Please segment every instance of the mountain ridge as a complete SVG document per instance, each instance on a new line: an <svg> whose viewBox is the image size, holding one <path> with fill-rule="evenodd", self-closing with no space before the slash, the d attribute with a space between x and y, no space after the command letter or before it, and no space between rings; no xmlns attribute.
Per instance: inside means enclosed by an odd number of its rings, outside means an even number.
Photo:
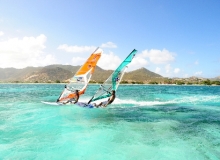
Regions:
<svg viewBox="0 0 220 160"><path fill-rule="evenodd" d="M57 64L52 64L54 65L50 65L42 67L27 67L22 69L10 68L0 68L0 81L3 82L31 82L29 83L39 82L43 83L54 82L58 81L63 82L67 82L77 71L80 67L80 66L65 65ZM150 71L145 68L141 68L133 71L127 72L126 72L123 78L124 81L144 81L148 78L155 78L157 77L162 78L162 76L153 72ZM113 72L113 70L105 70L98 66L97 65L94 73L91 79L91 81L98 82L102 82L106 80Z"/></svg>
<svg viewBox="0 0 220 160"><path fill-rule="evenodd" d="M22 69L10 68L0 68L0 82L3 83L57 83L62 82L67 83L70 78L77 72L80 67L80 66L65 65L59 64L52 64L54 65L50 65L42 67L27 67ZM124 76L122 80L122 83L131 83L160 84L174 84L178 82L176 81L182 81L186 84L187 83L192 83L196 84L201 82L207 80L207 78L197 77L181 78L175 77L177 78L172 78L164 77L147 69L143 67L129 72L125 72ZM90 82L93 83L101 83L105 81L113 72L113 70L105 70L98 66L96 66L96 68ZM209 79L212 81L220 81L220 76L213 78Z"/></svg>

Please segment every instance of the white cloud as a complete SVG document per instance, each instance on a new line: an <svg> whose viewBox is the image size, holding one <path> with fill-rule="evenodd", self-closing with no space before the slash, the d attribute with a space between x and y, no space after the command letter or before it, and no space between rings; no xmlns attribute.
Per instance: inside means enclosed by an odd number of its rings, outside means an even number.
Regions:
<svg viewBox="0 0 220 160"><path fill-rule="evenodd" d="M171 65L169 64L168 63L165 67L166 73L170 73L172 69Z"/></svg>
<svg viewBox="0 0 220 160"><path fill-rule="evenodd" d="M117 45L112 42L108 42L103 44L102 43L101 48L117 48Z"/></svg>
<svg viewBox="0 0 220 160"><path fill-rule="evenodd" d="M155 73L158 73L156 74L160 73L161 70L158 66L155 70Z"/></svg>
<svg viewBox="0 0 220 160"><path fill-rule="evenodd" d="M113 54L115 53L110 52L109 54L105 54L103 53L97 64L97 65L103 69L109 69L113 70L116 69L121 62L121 59L117 56Z"/></svg>
<svg viewBox="0 0 220 160"><path fill-rule="evenodd" d="M101 53L102 56L103 54L102 55L103 51L103 50L99 48L97 50L93 50L93 51L87 54L87 53L82 55L81 54L79 58L79 56L75 57L72 58L72 63L75 67L75 65L80 65L80 66L85 63L89 56L95 51L95 53Z"/></svg>
<svg viewBox="0 0 220 160"><path fill-rule="evenodd" d="M165 64L174 60L174 57L172 53L165 49L161 50L157 50L153 49L149 51L147 50L146 50L139 54L137 54L129 65L128 70L129 71L137 69L144 67L147 68L145 67L150 64L147 59L148 57L152 63L159 64ZM121 62L120 58L117 56L115 56L112 52L109 54L103 54L99 61L97 65L104 69L115 69ZM172 68L171 67L169 63L166 67L166 72L169 73L170 73ZM157 71L159 72L162 70L158 68L157 67ZM110 45L109 41L107 44L109 43ZM103 46L104 45L100 46L103 47Z"/></svg>
<svg viewBox="0 0 220 160"><path fill-rule="evenodd" d="M38 66L51 64L56 62L55 58L51 55L46 55L43 51L44 48L46 48L44 44L48 38L44 35L42 34L37 37L25 37L22 39L15 38L9 39L6 41L0 41L0 57L1 55L0 62L0 67L4 68L8 67L23 68L29 66Z"/></svg>
<svg viewBox="0 0 220 160"><path fill-rule="evenodd" d="M202 71L197 71L199 72L195 72L194 75L199 76L197 75L202 75Z"/></svg>
<svg viewBox="0 0 220 160"><path fill-rule="evenodd" d="M73 57L72 60L72 62L74 66L78 65L82 66L81 65L85 63L87 59L86 58L78 57Z"/></svg>
<svg viewBox="0 0 220 160"><path fill-rule="evenodd" d="M78 45L73 46L69 46L66 44L65 44L58 46L57 50L58 49L63 50L67 52L79 53L82 52L92 52L98 47L92 46L76 46Z"/></svg>
<svg viewBox="0 0 220 160"><path fill-rule="evenodd" d="M109 52L109 54L107 54L104 52L101 57L97 64L100 67L104 69L109 69L113 70L117 68L121 63L123 59L122 60L116 55L112 52ZM145 59L139 54L140 55L136 55L132 61L128 66L128 71L138 69L142 67L144 67L149 64L148 63L146 59Z"/></svg>
<svg viewBox="0 0 220 160"><path fill-rule="evenodd" d="M155 73L160 73L161 70L162 69L158 67L155 69Z"/></svg>
<svg viewBox="0 0 220 160"><path fill-rule="evenodd" d="M144 58L143 58L141 54L137 54L129 65L128 70L132 70L139 69L139 68L146 67L147 64L148 66L148 61Z"/></svg>
<svg viewBox="0 0 220 160"><path fill-rule="evenodd" d="M0 36L3 36L4 34L4 32L2 31L0 31Z"/></svg>
<svg viewBox="0 0 220 160"><path fill-rule="evenodd" d="M176 74L180 72L180 69L179 68L175 68L174 70L174 74L175 72Z"/></svg>
<svg viewBox="0 0 220 160"><path fill-rule="evenodd" d="M165 49L161 50L152 49L148 51L148 50L143 51L142 53L143 57L149 58L152 63L157 64L166 64L175 60L174 55L174 54Z"/></svg>

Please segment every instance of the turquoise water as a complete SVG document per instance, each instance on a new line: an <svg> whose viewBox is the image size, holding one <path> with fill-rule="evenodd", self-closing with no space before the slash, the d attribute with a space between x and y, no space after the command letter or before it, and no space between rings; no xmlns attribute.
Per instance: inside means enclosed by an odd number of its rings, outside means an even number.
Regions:
<svg viewBox="0 0 220 160"><path fill-rule="evenodd" d="M91 109L78 107L74 105L58 106L52 106L41 103L41 101L55 101L63 89L64 84L0 84L0 159L92 159L96 160L107 159L118 159L122 160L133 159L163 159L184 160L220 159L220 86L170 86L148 85L121 85L118 90L116 99L113 104L107 108ZM80 101L87 101L98 87L97 85L90 85L87 90L86 94L80 97Z"/></svg>

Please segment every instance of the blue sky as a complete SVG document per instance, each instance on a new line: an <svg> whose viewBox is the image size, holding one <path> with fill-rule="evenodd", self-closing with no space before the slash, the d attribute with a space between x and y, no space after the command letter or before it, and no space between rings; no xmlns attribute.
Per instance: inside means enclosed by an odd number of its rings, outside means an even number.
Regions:
<svg viewBox="0 0 220 160"><path fill-rule="evenodd" d="M104 51L98 65L104 69L115 69L120 62L135 48L138 52L129 69L132 70L144 67L163 76L170 77L188 77L195 76L209 78L220 77L220 1L216 0L143 0L138 1L132 0L121 1L115 0L104 1L98 0L77 0L65 1L39 0L35 1L25 0L16 1L10 0L0 0L0 68L7 68L9 67L22 68L29 66L43 66L51 64L62 64L81 65L98 46Z"/></svg>

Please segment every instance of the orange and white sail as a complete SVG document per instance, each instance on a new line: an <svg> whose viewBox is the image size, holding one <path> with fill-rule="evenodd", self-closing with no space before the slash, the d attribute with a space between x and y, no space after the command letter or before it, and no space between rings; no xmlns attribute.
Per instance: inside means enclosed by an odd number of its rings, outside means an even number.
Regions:
<svg viewBox="0 0 220 160"><path fill-rule="evenodd" d="M98 47L90 56L87 60L76 73L70 80L70 81L65 87L59 98L58 97L57 102L65 102L69 100L69 99L73 99L77 96L76 95L75 91L77 90L79 91L79 95L84 94L88 84L96 67L96 65L98 61L101 56L102 52Z"/></svg>

